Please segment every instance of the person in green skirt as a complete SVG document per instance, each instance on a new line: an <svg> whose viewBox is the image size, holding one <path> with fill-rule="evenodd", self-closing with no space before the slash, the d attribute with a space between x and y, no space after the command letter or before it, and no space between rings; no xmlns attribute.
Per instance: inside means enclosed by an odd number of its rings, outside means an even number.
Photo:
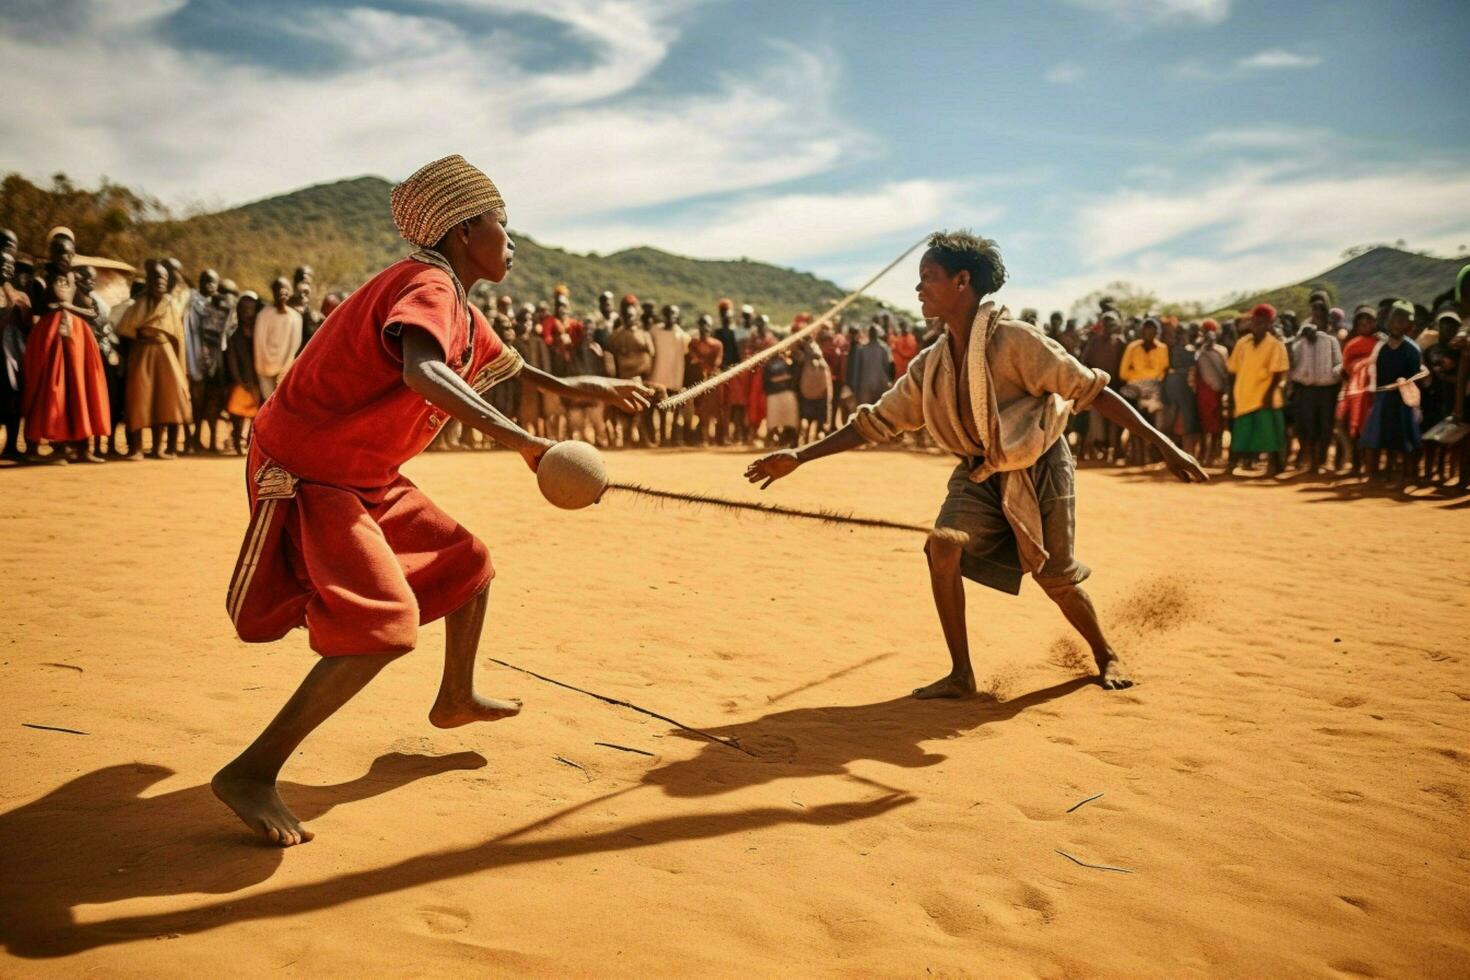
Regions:
<svg viewBox="0 0 1470 980"><path fill-rule="evenodd" d="M1282 388L1290 365L1286 345L1270 330L1277 313L1270 304L1260 303L1253 309L1247 335L1238 341L1227 363L1227 368L1234 377L1232 402L1234 416L1226 475L1234 475L1242 456L1266 453L1269 459L1267 477L1274 477L1284 469L1286 438Z"/></svg>

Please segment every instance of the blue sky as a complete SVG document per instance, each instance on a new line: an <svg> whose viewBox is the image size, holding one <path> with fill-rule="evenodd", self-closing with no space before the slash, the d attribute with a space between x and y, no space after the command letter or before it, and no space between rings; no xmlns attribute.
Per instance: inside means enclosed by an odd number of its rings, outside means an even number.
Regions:
<svg viewBox="0 0 1470 980"><path fill-rule="evenodd" d="M1171 299L1207 298L1296 280L1334 264L1349 245L1398 239L1446 255L1470 244L1470 58L1470 8L1463 2L1246 2L1242 0L1032 0L1025 2L796 3L674 0L0 0L0 64L8 65L0 166L41 177L61 168L87 182L103 175L145 188L180 206L223 206L364 172L397 177L443 152L462 152L493 175L511 203L513 226L545 242L600 252L644 243L702 257L750 256L814 271L853 286L932 228L967 226L999 240L1012 273L1006 303L1059 308L1114 279L1128 279ZM900 269L876 290L885 299L907 302L913 275Z"/></svg>

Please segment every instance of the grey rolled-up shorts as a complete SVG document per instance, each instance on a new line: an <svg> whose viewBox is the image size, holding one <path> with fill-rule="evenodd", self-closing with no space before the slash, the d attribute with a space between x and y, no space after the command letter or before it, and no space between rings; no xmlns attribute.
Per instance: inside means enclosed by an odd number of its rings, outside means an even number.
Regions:
<svg viewBox="0 0 1470 980"><path fill-rule="evenodd" d="M1009 594L1018 594L1023 576L1014 532L1002 509L999 474L979 483L970 480L971 464L963 461L949 478L947 494L935 522L935 529L961 531L968 537L961 563L962 575L976 582ZM1075 527L1075 462L1065 439L1060 437L1031 468L1037 492L1042 524L1042 538L1049 557L1033 578L1049 594L1077 585L1090 576L1090 569L1074 557Z"/></svg>

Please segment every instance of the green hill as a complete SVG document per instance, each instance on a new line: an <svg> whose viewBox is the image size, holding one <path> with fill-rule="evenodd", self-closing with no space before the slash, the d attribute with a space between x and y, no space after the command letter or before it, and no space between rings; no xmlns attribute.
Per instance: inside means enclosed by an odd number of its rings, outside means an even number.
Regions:
<svg viewBox="0 0 1470 980"><path fill-rule="evenodd" d="M1350 313L1358 304L1376 305L1383 297L1400 297L1429 306L1435 298L1453 286L1457 273L1470 257L1442 259L1387 246L1376 246L1352 257L1342 264L1299 283L1253 294L1244 294L1227 302L1222 309L1246 310L1260 302L1270 303L1278 309L1292 309L1304 315L1309 306L1308 297L1313 288L1326 287L1333 296L1335 305Z"/></svg>
<svg viewBox="0 0 1470 980"><path fill-rule="evenodd" d="M317 274L318 292L352 288L409 251L394 228L388 209L389 181L369 176L315 186L217 213L153 224L144 234L160 253L178 256L190 270L213 266L245 287L261 290L277 275L288 275L298 263L311 263ZM575 303L591 305L602 289L680 305L688 313L713 312L720 296L751 303L782 326L802 311L820 312L847 291L810 274L748 260L722 261L693 259L643 247L607 255L581 254L542 244L516 231L516 267L502 287L519 301L548 300L558 282L568 285ZM866 318L878 309L876 302L863 300L853 305L854 316Z"/></svg>

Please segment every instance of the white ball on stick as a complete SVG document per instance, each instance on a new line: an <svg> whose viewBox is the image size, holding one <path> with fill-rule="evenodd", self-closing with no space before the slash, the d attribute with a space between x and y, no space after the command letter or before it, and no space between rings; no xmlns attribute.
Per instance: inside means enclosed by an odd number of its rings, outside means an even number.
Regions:
<svg viewBox="0 0 1470 980"><path fill-rule="evenodd" d="M598 502L608 486L607 470L602 456L593 445L577 441L558 442L541 457L537 470L537 480L540 491L549 502L562 509L581 509Z"/></svg>

